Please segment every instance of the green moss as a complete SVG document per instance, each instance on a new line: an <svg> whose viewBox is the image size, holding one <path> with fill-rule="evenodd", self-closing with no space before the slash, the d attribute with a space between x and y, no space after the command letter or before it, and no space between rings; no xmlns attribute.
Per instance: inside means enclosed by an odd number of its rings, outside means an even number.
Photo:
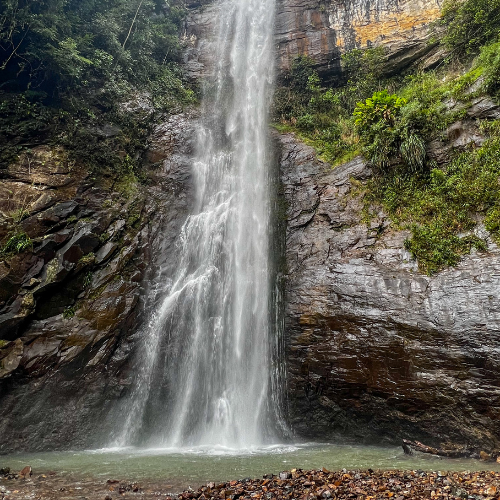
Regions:
<svg viewBox="0 0 500 500"><path fill-rule="evenodd" d="M79 259L78 263L84 266L90 265L94 263L95 261L95 254L92 252L90 252Z"/></svg>
<svg viewBox="0 0 500 500"><path fill-rule="evenodd" d="M361 149L359 143L359 139L354 130L354 126L351 120L339 120L338 125L340 130L336 135L336 140L331 140L332 135L336 132L332 130L315 130L308 133L301 130L288 124L280 123L274 123L272 126L281 133L294 133L301 141L315 149L319 158L323 161L330 163L333 167L350 161L361 154Z"/></svg>
<svg viewBox="0 0 500 500"><path fill-rule="evenodd" d="M110 238L110 234L108 232L104 232L99 236L99 240L101 244L102 245L106 243Z"/></svg>
<svg viewBox="0 0 500 500"><path fill-rule="evenodd" d="M121 176L115 187L118 192L126 199L130 199L134 198L138 191L138 181L136 176L133 171L133 166L129 165L127 174Z"/></svg>
<svg viewBox="0 0 500 500"><path fill-rule="evenodd" d="M477 71L480 71L484 78L483 89L492 95L499 99L500 95L500 42L483 47L477 61L478 68Z"/></svg>
<svg viewBox="0 0 500 500"><path fill-rule="evenodd" d="M137 229L139 225L141 219L141 215L143 207L143 203L138 201L139 200L134 200L128 208L128 215L126 221L126 225L128 229ZM119 246L122 246L123 242L119 241Z"/></svg>
<svg viewBox="0 0 500 500"><path fill-rule="evenodd" d="M88 271L85 275L83 282L83 287L85 290L89 288L91 286L93 278L93 273L90 271Z"/></svg>
<svg viewBox="0 0 500 500"><path fill-rule="evenodd" d="M106 282L90 292L89 297L90 300L94 300L101 296L104 291L108 285L108 282Z"/></svg>
<svg viewBox="0 0 500 500"><path fill-rule="evenodd" d="M56 279L57 271L59 267L59 263L57 258L54 258L47 264L46 269L46 276L45 283L47 284L51 283Z"/></svg>
<svg viewBox="0 0 500 500"><path fill-rule="evenodd" d="M1 349L7 346L10 342L5 340L1 340L0 338L0 349Z"/></svg>
<svg viewBox="0 0 500 500"><path fill-rule="evenodd" d="M65 309L63 313L63 318L66 319L71 319L75 316L76 312L76 310L75 306L70 306L66 308Z"/></svg>

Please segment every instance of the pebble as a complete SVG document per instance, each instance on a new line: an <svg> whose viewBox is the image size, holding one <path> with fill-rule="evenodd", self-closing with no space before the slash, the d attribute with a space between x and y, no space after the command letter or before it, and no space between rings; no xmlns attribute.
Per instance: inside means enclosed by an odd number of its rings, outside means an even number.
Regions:
<svg viewBox="0 0 500 500"><path fill-rule="evenodd" d="M17 479L0 478L0 500L31 500L35 499L52 500L80 500L84 498L91 500L115 500L121 498L140 498L144 500L152 500L162 497L177 500L360 500L418 500L422 499L439 500L500 500L500 472L440 472L387 470L350 471L346 469L340 471L291 469L277 475L267 474L261 479L235 480L223 483L210 482L196 490L190 488L179 494L171 493L180 489L163 482L150 482L142 487L137 484L115 479L83 482L59 475L38 475L27 481L16 475Z"/></svg>
<svg viewBox="0 0 500 500"><path fill-rule="evenodd" d="M371 469L367 471L350 471L343 469L339 472L330 472L325 469L308 471L294 469L276 475L265 475L263 479L239 481L218 484L210 483L196 491L186 491L178 495L178 500L187 500L191 499L208 500L300 500L336 499L379 500L441 499L496 500L500 499L500 472L426 472L421 470L415 471L375 471Z"/></svg>

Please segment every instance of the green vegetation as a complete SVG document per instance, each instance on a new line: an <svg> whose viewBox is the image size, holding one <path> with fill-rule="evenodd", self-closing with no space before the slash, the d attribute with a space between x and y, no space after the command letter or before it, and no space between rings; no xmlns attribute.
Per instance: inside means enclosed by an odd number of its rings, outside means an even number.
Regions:
<svg viewBox="0 0 500 500"><path fill-rule="evenodd" d="M476 55L483 46L489 43L497 41L500 30L500 0L447 0L444 6L441 23L445 28L445 34L441 41L450 52L451 57L456 58L469 55Z"/></svg>
<svg viewBox="0 0 500 500"><path fill-rule="evenodd" d="M322 159L336 165L352 159L360 153L359 139L352 117L352 111L359 100L367 98L375 91L383 91L385 83L382 78L382 63L384 59L383 49L377 48L364 51L355 50L343 56L343 65L346 78L343 87L326 89L321 87L321 81L313 66L313 61L306 57L299 57L293 64L290 70L281 76L274 99L273 114L276 128L283 132L293 131L299 135L302 140L316 149Z"/></svg>
<svg viewBox="0 0 500 500"><path fill-rule="evenodd" d="M484 82L483 87L486 92L493 96L498 97L500 93L500 42L483 47L477 61L479 67L483 74Z"/></svg>
<svg viewBox="0 0 500 500"><path fill-rule="evenodd" d="M17 232L10 237L5 244L1 251L1 254L6 255L13 254L17 254L22 252L28 249L33 247L33 242L27 234L23 232Z"/></svg>
<svg viewBox="0 0 500 500"><path fill-rule="evenodd" d="M450 163L438 167L426 158L425 142L441 137L443 130L462 117L463 111L448 111L444 103L452 98L466 107L472 96L464 92L483 73L475 68L466 74L443 82L435 73L411 76L398 91L399 96L383 94L357 106L355 115L363 147L363 154L379 167L378 174L368 183L366 203L372 206L381 205L400 229L411 229L413 235L406 243L406 247L418 261L421 271L431 274L459 262L460 258L474 247L479 250L485 250L485 242L472 234L477 221L476 213L486 216L486 226L495 236L499 234L495 225L500 201L499 177L500 173L500 127L493 123L485 125L483 132L489 139L479 148L457 153Z"/></svg>
<svg viewBox="0 0 500 500"><path fill-rule="evenodd" d="M27 2L19 0L0 0L0 161L4 166L29 143L54 140L65 146L83 163L94 169L128 170L130 161L137 168L137 153L142 148L149 124L156 113L173 112L194 101L194 93L184 83L179 64L181 49L178 36L184 14L183 7L157 0L40 0ZM142 111L142 117L133 117L124 109L123 102L150 95L151 109Z"/></svg>
<svg viewBox="0 0 500 500"><path fill-rule="evenodd" d="M412 229L413 236L406 243L406 247L418 261L422 271L431 274L440 270L444 267L457 264L462 256L470 251L473 246L479 250L485 250L485 243L472 233L478 221L475 214L482 214L485 218L487 228L495 238L500 238L500 220L499 216L500 202L500 134L495 133L479 148L466 151L458 155L446 166L432 169L429 174L423 174L406 177L400 175L378 176L369 183L366 202L381 204L399 228Z"/></svg>
<svg viewBox="0 0 500 500"><path fill-rule="evenodd" d="M102 245L106 243L110 238L111 237L109 233L107 232L103 232L99 237L100 242Z"/></svg>
<svg viewBox="0 0 500 500"><path fill-rule="evenodd" d="M420 145L421 139L417 136L409 135L407 130L401 130L401 109L407 104L406 100L394 94L390 95L385 91L376 92L364 102L359 102L354 111L355 125L361 139L361 143L365 156L375 166L381 168L388 168L392 158L398 155L398 150L401 149L410 164L415 163L422 167L425 156L425 147ZM423 159L421 150L423 148Z"/></svg>
<svg viewBox="0 0 500 500"><path fill-rule="evenodd" d="M6 346L11 342L4 340L2 340L0 338L0 349L4 348Z"/></svg>
<svg viewBox="0 0 500 500"><path fill-rule="evenodd" d="M449 51L448 62L437 70L424 73L415 71L399 78L383 79L384 52L379 49L355 50L343 56L344 80L340 86L332 88L324 87L310 60L301 57L281 80L274 108L275 126L282 131L291 131L316 149L321 158L336 166L362 153L374 168L375 176L363 187L367 221L382 206L398 228L411 230L412 234L405 246L418 261L421 271L431 274L458 263L463 255L475 248L479 251L486 250L486 242L473 232L481 219L494 238L500 242L500 123L483 121L481 127L486 140L481 146L452 151L450 161L439 165L427 156L427 144L434 140L447 141L446 131L450 125L465 118L472 99L484 95L500 98L500 0L462 0L447 2L441 23L445 28L443 44Z"/></svg>
<svg viewBox="0 0 500 500"><path fill-rule="evenodd" d="M66 319L71 319L75 316L76 312L76 307L74 306L67 306L63 312L63 318Z"/></svg>
<svg viewBox="0 0 500 500"><path fill-rule="evenodd" d="M89 271L85 274L83 282L83 287L84 289L88 289L91 285L93 280L93 273L90 271Z"/></svg>

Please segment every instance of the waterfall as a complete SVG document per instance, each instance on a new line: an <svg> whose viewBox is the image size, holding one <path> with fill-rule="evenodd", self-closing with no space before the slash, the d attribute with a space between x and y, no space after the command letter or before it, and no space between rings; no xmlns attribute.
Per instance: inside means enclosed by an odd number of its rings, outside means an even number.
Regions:
<svg viewBox="0 0 500 500"><path fill-rule="evenodd" d="M215 74L206 87L203 108L203 124L199 127L197 153L193 166L196 200L194 209L184 225L179 239L177 276L165 287L163 298L144 333L144 349L119 444L146 444L170 447L218 445L241 449L269 443L276 439L280 411L277 392L279 367L274 363L279 319L272 309L274 284L271 258L271 159L267 128L274 73L273 34L275 0L223 0L220 5Z"/></svg>

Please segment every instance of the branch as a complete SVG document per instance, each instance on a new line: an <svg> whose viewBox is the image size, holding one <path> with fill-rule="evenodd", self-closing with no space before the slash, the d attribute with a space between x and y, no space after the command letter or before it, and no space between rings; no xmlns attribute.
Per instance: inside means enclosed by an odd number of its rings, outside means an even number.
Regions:
<svg viewBox="0 0 500 500"><path fill-rule="evenodd" d="M455 449L438 449L425 445L418 441L412 441L404 439L402 444L405 455L411 455L413 451L416 451L422 453L451 458L466 458L470 457L474 453L466 447Z"/></svg>
<svg viewBox="0 0 500 500"><path fill-rule="evenodd" d="M28 25L28 27L22 38L18 45L13 49L13 51L9 57L3 64L0 68L1 70L5 70L6 67L12 58L16 53L18 49L24 40L26 36L29 31L30 27Z"/></svg>
<svg viewBox="0 0 500 500"><path fill-rule="evenodd" d="M145 0L141 0L134 17L128 33L126 38L122 46L122 49L124 49L127 42L130 36L134 25L138 16L140 10L144 1Z"/></svg>

